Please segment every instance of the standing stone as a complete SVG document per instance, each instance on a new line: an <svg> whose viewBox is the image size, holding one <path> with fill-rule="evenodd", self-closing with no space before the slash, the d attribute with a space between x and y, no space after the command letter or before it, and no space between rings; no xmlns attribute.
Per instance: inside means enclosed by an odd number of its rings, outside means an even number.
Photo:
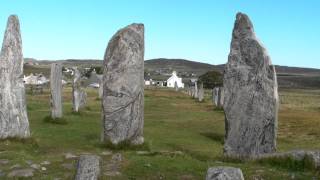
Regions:
<svg viewBox="0 0 320 180"><path fill-rule="evenodd" d="M103 113L102 117L103 121L103 134L102 139L106 142L110 141L111 143L116 144L125 141L134 144L142 144L144 141L143 135L144 115L144 24L132 24L118 31L112 38L109 43L105 54L104 61L103 91L102 106Z"/></svg>
<svg viewBox="0 0 320 180"><path fill-rule="evenodd" d="M62 118L62 64L60 63L52 63L51 66L50 86L51 88L51 108L52 112L51 115L52 119L61 118Z"/></svg>
<svg viewBox="0 0 320 180"><path fill-rule="evenodd" d="M102 75L97 75L98 80L99 84L98 93L98 98L101 99L103 94L103 79L102 81L103 77L103 73Z"/></svg>
<svg viewBox="0 0 320 180"><path fill-rule="evenodd" d="M79 109L85 106L86 102L87 94L83 88L82 89L81 82L81 74L77 67L75 67L73 68L74 72L74 77L72 86L73 98L73 111L75 112L79 112Z"/></svg>
<svg viewBox="0 0 320 180"><path fill-rule="evenodd" d="M102 80L99 85L99 89L98 96L99 94L99 99L101 99L103 95L103 85Z"/></svg>
<svg viewBox="0 0 320 180"><path fill-rule="evenodd" d="M201 83L198 91L198 101L201 102L204 100L204 92L203 83Z"/></svg>
<svg viewBox="0 0 320 180"><path fill-rule="evenodd" d="M178 86L176 80L174 85L175 91L178 91Z"/></svg>
<svg viewBox="0 0 320 180"><path fill-rule="evenodd" d="M191 97L194 98L195 91L195 87L193 85L191 88Z"/></svg>
<svg viewBox="0 0 320 180"><path fill-rule="evenodd" d="M223 92L223 88L221 87L215 87L213 90L213 95L214 105L218 108L222 108L223 106L224 96Z"/></svg>
<svg viewBox="0 0 320 180"><path fill-rule="evenodd" d="M199 82L195 81L194 92L193 98L194 96L194 98L198 98L198 87L197 83Z"/></svg>
<svg viewBox="0 0 320 180"><path fill-rule="evenodd" d="M241 169L237 168L229 167L213 167L208 169L206 177L206 180L244 180L244 178Z"/></svg>
<svg viewBox="0 0 320 180"><path fill-rule="evenodd" d="M96 180L99 178L100 174L100 157L95 155L81 155L79 159L77 167L77 171L76 175L75 180Z"/></svg>
<svg viewBox="0 0 320 180"><path fill-rule="evenodd" d="M20 27L18 17L13 15L8 18L7 27L5 33L2 47L0 55L0 139L11 138L17 137L18 138L26 138L30 136L29 124L28 119L26 108L25 91L23 80L23 64L22 41L20 31Z"/></svg>
<svg viewBox="0 0 320 180"><path fill-rule="evenodd" d="M278 107L278 94L277 79L275 69L265 49L257 39L254 32L253 26L247 15L238 12L236 19L233 32L230 52L228 62L226 65L224 77L224 102L223 106L225 113L225 121L226 133L224 151L226 155L241 157L249 157L253 158L262 154L275 152L276 148L277 121Z"/></svg>

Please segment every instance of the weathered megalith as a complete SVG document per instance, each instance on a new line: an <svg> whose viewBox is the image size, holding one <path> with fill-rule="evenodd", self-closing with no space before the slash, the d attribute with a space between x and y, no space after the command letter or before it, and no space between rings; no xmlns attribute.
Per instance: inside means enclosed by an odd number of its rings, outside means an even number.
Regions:
<svg viewBox="0 0 320 180"><path fill-rule="evenodd" d="M236 18L232 38L231 49L225 71L223 83L224 85L224 102L223 106L225 113L225 120L226 134L225 138L224 151L226 155L241 157L249 157L253 158L263 154L275 152L276 148L277 119L278 109L278 98L277 79L275 69L265 49L255 35L253 26L247 15L238 12Z"/></svg>
<svg viewBox="0 0 320 180"><path fill-rule="evenodd" d="M224 96L223 91L223 87L215 87L213 90L213 95L214 105L218 108L222 108L223 106Z"/></svg>
<svg viewBox="0 0 320 180"><path fill-rule="evenodd" d="M85 106L86 102L87 94L83 88L82 89L81 80L81 74L77 67L75 67L73 68L74 72L74 77L72 87L73 107L73 111L75 112L79 112L79 109Z"/></svg>
<svg viewBox="0 0 320 180"><path fill-rule="evenodd" d="M241 169L237 168L229 167L213 167L208 169L206 177L206 180L244 180L244 178Z"/></svg>
<svg viewBox="0 0 320 180"><path fill-rule="evenodd" d="M102 140L116 144L122 142L128 142L134 144L142 144L144 141L143 135L144 115L144 24L132 24L118 31L112 38L109 43L105 54L104 61L103 92L102 104L103 134Z"/></svg>
<svg viewBox="0 0 320 180"><path fill-rule="evenodd" d="M198 101L201 102L204 100L204 92L203 83L200 83L200 86L198 90Z"/></svg>
<svg viewBox="0 0 320 180"><path fill-rule="evenodd" d="M99 88L98 93L99 99L101 99L103 95L103 85L102 80L99 84Z"/></svg>
<svg viewBox="0 0 320 180"><path fill-rule="evenodd" d="M175 81L174 85L175 91L176 91L180 90L178 88L177 81Z"/></svg>
<svg viewBox="0 0 320 180"><path fill-rule="evenodd" d="M199 82L195 81L194 90L194 95L193 96L194 98L198 98L198 87L197 83Z"/></svg>
<svg viewBox="0 0 320 180"><path fill-rule="evenodd" d="M20 28L19 21L17 16L12 15L8 19L7 27L5 33L2 47L0 55L0 139L11 138L15 137L20 138L26 138L30 136L29 124L28 119L26 108L25 91L23 80L23 64L22 41L20 32Z"/></svg>
<svg viewBox="0 0 320 180"><path fill-rule="evenodd" d="M95 180L99 179L100 173L101 172L100 167L100 157L95 155L81 155L79 158L79 160L77 166L77 171L76 175L75 180Z"/></svg>
<svg viewBox="0 0 320 180"><path fill-rule="evenodd" d="M62 118L62 76L62 64L60 63L52 63L51 66L50 86L51 90L51 115L52 119Z"/></svg>

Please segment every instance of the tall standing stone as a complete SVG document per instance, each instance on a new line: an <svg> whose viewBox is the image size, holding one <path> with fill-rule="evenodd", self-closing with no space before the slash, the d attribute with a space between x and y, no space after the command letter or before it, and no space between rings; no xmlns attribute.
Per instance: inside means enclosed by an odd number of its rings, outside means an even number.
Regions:
<svg viewBox="0 0 320 180"><path fill-rule="evenodd" d="M102 80L99 85L99 88L98 93L99 99L101 99L103 95L103 85Z"/></svg>
<svg viewBox="0 0 320 180"><path fill-rule="evenodd" d="M236 19L233 32L230 52L228 62L226 65L224 77L224 104L226 133L224 151L226 155L241 157L255 157L263 154L275 152L276 148L277 119L278 109L278 96L277 79L275 69L271 62L270 58L262 44L257 39L254 32L253 26L247 15L238 12Z"/></svg>
<svg viewBox="0 0 320 180"><path fill-rule="evenodd" d="M99 82L99 86L98 93L99 99L101 99L103 95L103 73L102 75L98 75Z"/></svg>
<svg viewBox="0 0 320 180"><path fill-rule="evenodd" d="M81 82L81 74L77 67L75 67L73 68L74 72L74 77L72 86L73 102L73 111L75 112L79 112L79 109L85 106L86 102L87 94L83 88L82 89Z"/></svg>
<svg viewBox="0 0 320 180"><path fill-rule="evenodd" d="M29 124L28 119L26 108L25 91L23 80L23 64L22 41L20 31L19 21L17 16L12 15L8 19L7 27L5 33L2 47L0 55L0 139L11 138L15 137L20 138L26 138L30 136Z"/></svg>
<svg viewBox="0 0 320 180"><path fill-rule="evenodd" d="M109 141L114 144L117 144L125 141L134 144L142 144L144 141L143 135L144 115L144 24L132 24L118 31L112 38L109 43L105 54L104 61L103 92L102 104L103 134L102 139L107 142Z"/></svg>
<svg viewBox="0 0 320 180"><path fill-rule="evenodd" d="M222 108L223 106L224 96L223 91L223 87L215 87L213 90L213 95L214 105L218 108Z"/></svg>
<svg viewBox="0 0 320 180"><path fill-rule="evenodd" d="M200 86L198 90L198 101L201 102L204 100L204 92L203 83L200 83Z"/></svg>
<svg viewBox="0 0 320 180"><path fill-rule="evenodd" d="M194 96L192 97L197 98L198 98L198 87L197 83L199 82L195 81L194 92Z"/></svg>
<svg viewBox="0 0 320 180"><path fill-rule="evenodd" d="M52 63L51 66L50 86L51 90L51 115L52 119L62 118L62 64L60 63Z"/></svg>
<svg viewBox="0 0 320 180"><path fill-rule="evenodd" d="M174 87L176 92L177 91L180 90L178 88L177 81L175 81Z"/></svg>

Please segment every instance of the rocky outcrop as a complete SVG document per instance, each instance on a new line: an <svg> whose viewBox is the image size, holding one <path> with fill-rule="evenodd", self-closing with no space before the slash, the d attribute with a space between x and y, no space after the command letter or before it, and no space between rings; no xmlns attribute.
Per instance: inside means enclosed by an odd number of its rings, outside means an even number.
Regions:
<svg viewBox="0 0 320 180"><path fill-rule="evenodd" d="M241 169L237 168L229 167L213 167L208 169L206 177L206 180L244 180L244 178Z"/></svg>
<svg viewBox="0 0 320 180"><path fill-rule="evenodd" d="M19 21L17 16L12 15L8 19L7 27L5 33L1 51L0 56L0 139L11 138L26 138L30 136L29 123L26 108L25 89L23 81L23 64L22 41L20 31Z"/></svg>
<svg viewBox="0 0 320 180"><path fill-rule="evenodd" d="M99 178L100 174L100 158L99 156L91 155L84 155L80 156L77 167L77 171L76 175L75 180L96 180Z"/></svg>
<svg viewBox="0 0 320 180"><path fill-rule="evenodd" d="M51 66L50 86L51 90L51 115L52 119L62 118L63 113L62 110L62 64L60 63L52 63Z"/></svg>
<svg viewBox="0 0 320 180"><path fill-rule="evenodd" d="M105 141L109 141L114 144L117 144L124 141L134 144L142 144L144 141L143 135L144 115L144 24L132 24L118 31L112 38L109 43L105 54L104 61L103 90L102 106L103 116L103 135L102 139Z"/></svg>
<svg viewBox="0 0 320 180"><path fill-rule="evenodd" d="M277 79L275 69L271 62L270 58L265 49L255 35L253 26L247 15L238 12L236 19L232 36L231 48L227 64L226 65L223 82L224 86L224 102L223 106L226 118L225 122L226 132L224 151L226 155L242 157L254 157L263 154L276 152L277 117L278 115L278 98Z"/></svg>
<svg viewBox="0 0 320 180"><path fill-rule="evenodd" d="M86 102L87 94L83 88L82 89L81 80L81 74L77 67L75 67L73 68L74 72L74 77L72 86L73 102L73 111L75 112L79 112L79 109L85 106Z"/></svg>

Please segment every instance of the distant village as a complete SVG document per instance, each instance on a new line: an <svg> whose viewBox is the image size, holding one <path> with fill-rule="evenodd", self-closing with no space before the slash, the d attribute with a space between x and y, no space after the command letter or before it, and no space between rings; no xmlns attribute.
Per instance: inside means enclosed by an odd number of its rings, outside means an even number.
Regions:
<svg viewBox="0 0 320 180"><path fill-rule="evenodd" d="M176 70L168 69L158 69L151 72L145 72L144 77L144 82L145 86L149 87L154 86L158 87L179 88L181 89L187 87L194 86L195 81L196 83L198 79L196 73L188 72L177 72ZM102 78L102 74L98 74L95 68L91 67L84 67L83 69L82 76L83 82L85 86L95 88L99 88ZM49 82L49 77L47 77L42 73L31 73L28 75L24 75L23 80L25 84L31 86L33 89L36 85L38 88L45 87ZM62 81L63 85L70 83L67 77L71 77L75 74L73 68L67 67L63 69L63 73L65 77ZM35 60L30 60L28 59L25 63L26 66L37 66L41 64ZM89 73L89 75L87 76L84 75Z"/></svg>

